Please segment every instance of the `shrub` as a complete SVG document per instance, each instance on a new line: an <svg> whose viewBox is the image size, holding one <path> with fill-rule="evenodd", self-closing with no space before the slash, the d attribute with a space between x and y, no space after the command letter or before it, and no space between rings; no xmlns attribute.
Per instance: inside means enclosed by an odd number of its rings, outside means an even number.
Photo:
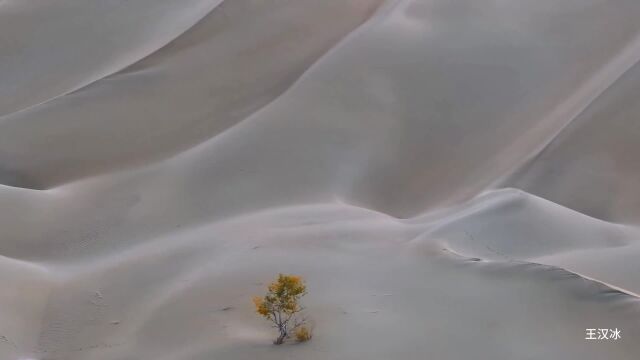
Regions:
<svg viewBox="0 0 640 360"><path fill-rule="evenodd" d="M312 334L311 330L304 325L302 325L295 330L295 337L298 342L305 342L311 339L312 335Z"/></svg>
<svg viewBox="0 0 640 360"><path fill-rule="evenodd" d="M256 312L273 323L273 327L277 328L279 332L279 336L274 340L274 344L282 344L289 335L290 331L296 330L306 323L306 318L301 316L301 312L305 309L300 305L300 300L306 293L306 286L302 278L299 276L279 274L278 278L268 286L268 292L262 297L258 296L253 299L256 308Z"/></svg>

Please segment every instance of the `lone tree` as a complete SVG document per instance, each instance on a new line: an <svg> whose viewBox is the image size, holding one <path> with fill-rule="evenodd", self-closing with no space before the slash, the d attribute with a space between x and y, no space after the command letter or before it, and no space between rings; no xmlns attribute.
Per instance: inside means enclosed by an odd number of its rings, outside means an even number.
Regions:
<svg viewBox="0 0 640 360"><path fill-rule="evenodd" d="M300 341L305 341L310 339L311 335L309 330L304 326L306 319L301 313L304 309L299 303L302 296L306 295L306 286L302 278L299 276L279 274L278 278L268 286L268 293L262 297L258 296L253 298L257 313L274 323L273 327L277 328L279 332L279 336L274 340L274 344L278 345L282 344L292 331L296 331L296 338ZM301 333L307 334L302 340L299 334Z"/></svg>

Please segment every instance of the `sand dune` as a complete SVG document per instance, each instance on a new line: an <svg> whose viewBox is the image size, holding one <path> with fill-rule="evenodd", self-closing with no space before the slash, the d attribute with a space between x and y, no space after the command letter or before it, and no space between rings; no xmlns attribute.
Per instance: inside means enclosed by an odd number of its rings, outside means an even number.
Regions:
<svg viewBox="0 0 640 360"><path fill-rule="evenodd" d="M154 46L147 58L132 65L131 57L115 69L128 68L67 96L52 95L48 102L0 117L0 181L11 186L44 189L72 180L154 160L169 156L217 134L271 101L280 94L313 62L342 37L368 17L380 0L337 1L324 4L316 1L265 1L240 0L225 2L189 29L182 29L173 42ZM33 76L31 68L7 69L7 75L22 74ZM142 10L157 27L163 20L147 10ZM185 6L184 2L174 1L174 6L198 12L197 6ZM72 55L81 56L86 49L78 48ZM176 10L166 7L169 16L177 16ZM145 1L130 1L141 7L145 8ZM98 17L102 8L91 9ZM118 6L115 1L113 7L119 11L127 11ZM96 30L96 36L106 36L105 32ZM90 82L84 78L76 87ZM29 143L22 142L23 136L29 136ZM98 76L103 77L111 73L99 72ZM79 46L70 41L66 46ZM100 37L88 41L100 42Z"/></svg>
<svg viewBox="0 0 640 360"><path fill-rule="evenodd" d="M248 0L130 1L8 0L0 3L0 248L0 358L21 360L224 359L637 359L640 354L640 269L635 260L640 256L640 111L635 101L640 81L640 2L632 0L545 0L535 1L465 0ZM307 309L316 324L316 335L308 344L272 346L272 329L252 312L251 299L278 272L301 274L308 281ZM585 328L621 328L622 338L614 341L585 341Z"/></svg>
<svg viewBox="0 0 640 360"><path fill-rule="evenodd" d="M65 95L104 77L114 73L138 61L174 39L199 21L201 17L216 7L223 0L198 0L178 1L172 0L148 1L106 1L92 0L80 2L69 0L6 0L1 3L0 20L0 46L3 50L3 60L0 64L0 81L4 84L0 90L0 116L6 116L13 113L27 110Z"/></svg>
<svg viewBox="0 0 640 360"><path fill-rule="evenodd" d="M636 99L640 89L640 64L637 64L595 101L541 153L533 160L505 182L582 212L601 219L633 224L640 224L640 203L637 197L625 195L634 192L640 182L640 162L635 154L640 153L640 124L637 119L639 108ZM585 192L589 192L589 196L584 196Z"/></svg>

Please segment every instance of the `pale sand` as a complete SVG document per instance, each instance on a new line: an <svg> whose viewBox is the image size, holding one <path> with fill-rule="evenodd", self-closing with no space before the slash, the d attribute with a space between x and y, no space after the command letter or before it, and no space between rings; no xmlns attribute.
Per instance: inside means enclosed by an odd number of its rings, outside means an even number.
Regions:
<svg viewBox="0 0 640 360"><path fill-rule="evenodd" d="M633 0L329 0L108 0L0 0L0 255L0 359L22 360L399 359L586 359L637 360L640 356L640 153L640 2ZM274 330L254 313L251 301L278 272L301 274L308 282L307 310L315 324L315 336L309 344L273 346ZM586 328L619 328L621 340L585 340Z"/></svg>

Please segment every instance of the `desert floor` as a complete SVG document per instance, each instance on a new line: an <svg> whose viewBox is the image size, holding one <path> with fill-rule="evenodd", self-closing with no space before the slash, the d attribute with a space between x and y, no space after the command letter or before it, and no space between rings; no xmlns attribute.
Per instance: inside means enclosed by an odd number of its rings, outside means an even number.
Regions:
<svg viewBox="0 0 640 360"><path fill-rule="evenodd" d="M635 360L640 359L640 15L639 0L0 0L0 360L243 360L247 359L354 360ZM278 273L302 275L309 286L304 303L314 324L314 337L309 343L273 346L274 330L254 312L252 301ZM589 328L620 330L620 339L585 340Z"/></svg>

